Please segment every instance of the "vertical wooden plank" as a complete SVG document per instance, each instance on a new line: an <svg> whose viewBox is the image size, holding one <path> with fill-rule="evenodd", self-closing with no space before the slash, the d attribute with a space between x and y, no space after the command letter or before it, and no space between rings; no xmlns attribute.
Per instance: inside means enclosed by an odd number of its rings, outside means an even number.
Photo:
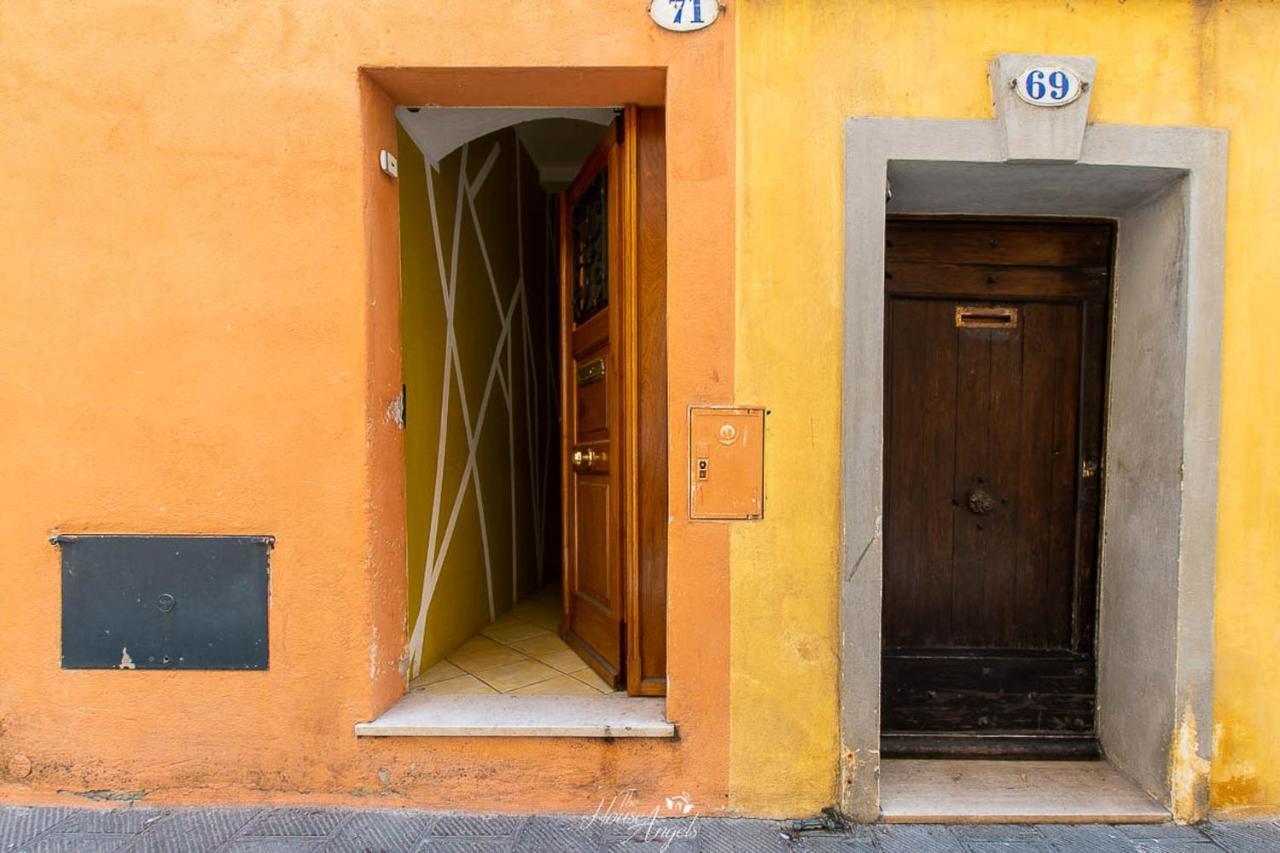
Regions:
<svg viewBox="0 0 1280 853"><path fill-rule="evenodd" d="M955 535L952 611L953 643L968 646L1007 646L1013 643L1016 618L1016 495L1021 423L1022 348L1020 327L1008 330L957 330L960 366L958 370L955 498L953 511ZM969 505L969 496L979 490L991 497L995 507L987 513L976 513Z"/></svg>
<svg viewBox="0 0 1280 853"><path fill-rule="evenodd" d="M986 596L986 562L989 534L986 528L988 517L970 512L967 499L974 490L989 491L993 488L988 475L991 426L988 406L991 380L991 332L984 329L956 329L954 333L956 340L955 443L951 509L953 533L950 643L963 646L985 645L989 600Z"/></svg>
<svg viewBox="0 0 1280 853"><path fill-rule="evenodd" d="M951 505L954 464L956 343L953 308L949 303L891 299L888 308L890 338L888 344L893 374L886 389L889 422L887 433L896 436L887 449L886 472L887 495L885 533L884 633L886 645L922 645L946 643L950 636L952 520Z"/></svg>
<svg viewBox="0 0 1280 853"><path fill-rule="evenodd" d="M1027 366L1024 383L1024 428L1020 468L1019 600L1024 603L1018 621L1018 639L1033 648L1071 648L1071 616L1075 593L1074 563L1075 541L1075 480L1080 378L1080 308L1078 304L1028 304L1025 309L1024 350Z"/></svg>
<svg viewBox="0 0 1280 853"><path fill-rule="evenodd" d="M666 188L665 117L663 108L640 108L638 112L637 165L638 219L637 274L638 294L638 413L639 465L636 475L638 494L639 551L638 575L632 600L628 646L628 691L634 695L666 695L666 637L668 470L666 315Z"/></svg>
<svg viewBox="0 0 1280 853"><path fill-rule="evenodd" d="M1015 643L1017 612L1017 536L1019 507L1015 500L1019 471L1019 449L1022 441L1023 331L1020 321L1017 329L989 331L991 348L989 394L986 404L990 434L986 477L995 506L992 512L982 517L987 541L984 557L984 611L982 645L1008 647Z"/></svg>
<svg viewBox="0 0 1280 853"><path fill-rule="evenodd" d="M1051 306L1026 303L1023 307L1023 387L1021 413L1022 431L1019 451L1017 494L1019 517L1017 542L1017 598L1019 602L1014 641L1024 648L1042 648L1051 645L1051 633L1045 620L1051 608L1048 596L1051 569L1048 548L1050 525L1050 497L1052 489L1052 467L1050 461L1055 430L1053 381L1058 335Z"/></svg>
<svg viewBox="0 0 1280 853"><path fill-rule="evenodd" d="M1099 556L1100 505L1104 472L1103 436L1109 302L1105 299L1095 299L1084 302L1083 330L1079 456L1083 467L1079 474L1079 496L1077 510L1076 566L1072 647L1077 652L1092 653L1095 645L1097 598L1097 567Z"/></svg>
<svg viewBox="0 0 1280 853"><path fill-rule="evenodd" d="M1051 458L1048 556L1050 569L1047 588L1045 621L1050 643L1054 648L1070 648L1072 639L1072 617L1075 595L1075 572L1077 487L1079 464L1078 453L1082 330L1082 305L1076 303L1050 306L1058 334L1053 379L1055 400L1053 446Z"/></svg>

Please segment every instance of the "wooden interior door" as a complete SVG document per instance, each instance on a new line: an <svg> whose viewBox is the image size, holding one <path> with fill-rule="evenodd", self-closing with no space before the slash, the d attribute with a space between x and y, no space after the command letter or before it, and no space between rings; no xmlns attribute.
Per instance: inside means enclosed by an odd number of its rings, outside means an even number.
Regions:
<svg viewBox="0 0 1280 853"><path fill-rule="evenodd" d="M886 240L885 516L882 729L886 754L1096 754L1094 629L1103 396L1112 236L1110 224L891 219Z"/></svg>
<svg viewBox="0 0 1280 853"><path fill-rule="evenodd" d="M617 688L623 681L625 647L627 539L624 528L626 476L625 453L627 340L625 301L632 265L628 260L633 248L626 236L630 190L624 116L619 116L561 199L562 268L562 450L564 581L564 616L563 637L605 681Z"/></svg>
<svg viewBox="0 0 1280 853"><path fill-rule="evenodd" d="M603 679L635 695L660 696L666 693L667 445L665 113L661 107L626 107L566 191L560 202L561 266L562 486L564 573L563 637Z"/></svg>
<svg viewBox="0 0 1280 853"><path fill-rule="evenodd" d="M636 473L634 479L635 571L628 571L628 591L626 683L631 695L661 696L666 694L666 626L668 497L668 416L666 337L666 194L665 113L663 107L640 107L633 111L636 152L636 297L634 301L635 410L628 422L636 439Z"/></svg>

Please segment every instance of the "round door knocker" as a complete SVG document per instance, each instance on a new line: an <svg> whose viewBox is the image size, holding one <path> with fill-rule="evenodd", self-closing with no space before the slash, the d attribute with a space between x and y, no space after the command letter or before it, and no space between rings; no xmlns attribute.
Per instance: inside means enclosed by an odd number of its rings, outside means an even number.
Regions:
<svg viewBox="0 0 1280 853"><path fill-rule="evenodd" d="M989 493L984 490L979 488L972 491L967 498L967 504L970 511L980 515L990 513L995 507L995 500Z"/></svg>
<svg viewBox="0 0 1280 853"><path fill-rule="evenodd" d="M156 603L157 608L163 613L168 613L173 611L176 606L176 599L172 594L164 593L158 596Z"/></svg>

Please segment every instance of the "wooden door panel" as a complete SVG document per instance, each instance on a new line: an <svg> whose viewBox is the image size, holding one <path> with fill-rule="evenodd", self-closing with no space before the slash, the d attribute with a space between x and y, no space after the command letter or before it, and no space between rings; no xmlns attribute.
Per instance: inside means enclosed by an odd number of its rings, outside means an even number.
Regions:
<svg viewBox="0 0 1280 853"><path fill-rule="evenodd" d="M886 237L885 544L884 567L884 731L944 727L950 730L1092 732L1092 686L1082 693L1082 673L1092 673L1103 391L1112 228L1100 223L891 221ZM985 315L1006 318L999 329L971 321ZM993 679L1001 671L1012 681L1000 688Z"/></svg>
<svg viewBox="0 0 1280 853"><path fill-rule="evenodd" d="M572 587L578 596L593 598L596 606L611 610L617 584L612 569L611 539L617 532L611 522L609 509L611 501L609 478L604 476L575 476L574 563L574 579Z"/></svg>
<svg viewBox="0 0 1280 853"><path fill-rule="evenodd" d="M571 341L569 375L574 403L571 442L576 445L591 442L609 442L612 411L615 407L612 378L613 372L609 333L610 309L604 308L573 329Z"/></svg>
<svg viewBox="0 0 1280 853"><path fill-rule="evenodd" d="M592 597L579 595L575 603L573 632L565 637L569 645L579 652L585 662L608 683L617 688L621 683L617 662L623 659L624 650L618 622L611 608L602 605Z"/></svg>
<svg viewBox="0 0 1280 853"><path fill-rule="evenodd" d="M606 377L578 387L576 398L574 432L574 444L582 444L598 441L607 442L609 437L610 417L609 407L610 391L610 380ZM585 359L573 361L575 377L584 365L591 365L599 360L604 360L607 365L607 354L598 350Z"/></svg>
<svg viewBox="0 0 1280 853"><path fill-rule="evenodd" d="M1051 384L1055 342L1052 328L1042 328L1036 313L1023 306L1023 323L1035 345L1027 355L1024 374L1026 381L1020 418L1025 436L1019 455L1019 490L1016 497L1021 535L1017 544L1020 581L1019 588L1029 613L1042 614L1048 605L1047 593L1052 582L1050 551L1047 546L1052 509L1045 497L1051 493L1051 466L1048 461L1053 451L1054 442L1053 389ZM1047 640L1050 632L1049 626L1037 627L1030 618L1020 618L1026 643L1041 645Z"/></svg>
<svg viewBox="0 0 1280 853"><path fill-rule="evenodd" d="M1084 356L1082 360L1079 455L1081 468L1077 491L1078 510L1077 549L1084 556L1077 561L1075 600L1072 616L1072 647L1077 650L1092 650L1095 631L1097 600L1097 563L1088 556L1099 540L1101 495L1101 463L1103 458L1102 431L1106 369L1107 335L1109 324L1108 302L1104 298L1087 300L1082 305L1081 331L1084 336L1081 346Z"/></svg>
<svg viewBox="0 0 1280 853"><path fill-rule="evenodd" d="M951 595L948 603L952 625L947 645L982 645L992 632L988 627L999 608L1000 600L985 588L986 550L997 550L1000 543L994 540L992 526L997 517L1005 515L999 507L989 516L975 516L968 507L970 495L984 494L999 495L989 458L991 432L986 402L990 399L991 376L991 332L983 330L962 331L955 328L955 304L948 302L950 331L956 338L957 355L954 433L955 456L952 507L953 534Z"/></svg>
<svg viewBox="0 0 1280 853"><path fill-rule="evenodd" d="M562 400L565 572L563 637L609 685L619 686L623 675L626 569L622 497L625 487L623 408L620 355L628 351L624 324L630 246L625 239L624 209L628 203L621 118L605 135L561 200L561 280Z"/></svg>
<svg viewBox="0 0 1280 853"><path fill-rule="evenodd" d="M1007 300L1020 298L1036 300L1102 298L1106 296L1106 274L1100 269L1065 269L1049 267L1019 267L1015 269L994 265L919 262L892 260L886 262L886 287L893 296L940 297L968 297L981 300Z"/></svg>
<svg viewBox="0 0 1280 853"><path fill-rule="evenodd" d="M665 120L663 109L626 107L560 200L562 327L562 491L565 581L562 635L607 682L638 695L665 695L666 679L667 416L665 322L666 269Z"/></svg>
<svg viewBox="0 0 1280 853"><path fill-rule="evenodd" d="M636 110L637 216L636 370L637 494L638 571L630 577L628 590L627 689L633 695L664 695L666 691L666 592L668 506L666 310L666 191L665 112L662 107L647 107Z"/></svg>
<svg viewBox="0 0 1280 853"><path fill-rule="evenodd" d="M1043 625L1050 635L1044 642L1050 648L1071 649L1074 600L1077 566L1077 536L1081 512L1078 501L1078 487L1081 469L1080 447L1082 440L1079 421L1082 389L1082 368L1085 356L1082 350L1082 303L1047 306L1032 305L1032 321L1053 325L1056 335L1053 387L1054 443L1050 460L1050 528L1048 540L1052 583L1047 589Z"/></svg>
<svg viewBox="0 0 1280 853"><path fill-rule="evenodd" d="M990 446L986 472L996 504L996 511L990 514L982 532L989 533L984 552L985 590L990 602L989 621L975 630L981 639L973 645L1004 647L1016 645L1016 623L1020 610L1019 605L1016 550L1010 545L1018 535L1018 516L1016 503L1008 497L1015 493L1020 472L1018 458L1022 441L1020 422L1025 344L1024 327L1014 330L992 330L985 332L990 347L990 400L988 404L991 427L989 434ZM1000 429L995 425L1019 423L1019 429Z"/></svg>
<svg viewBox="0 0 1280 853"><path fill-rule="evenodd" d="M1023 323L1029 344L1025 350L1026 374L1022 412L1022 448L1018 462L1019 478L1017 503L1020 509L1019 564L1019 595L1023 605L1019 614L1015 640L1025 648L1070 648L1075 560L1074 546L1077 419L1079 404L1079 366L1081 361L1078 305L1028 305L1023 308Z"/></svg>
<svg viewBox="0 0 1280 853"><path fill-rule="evenodd" d="M894 553L885 588L886 635L891 645L1044 648L1070 648L1074 566L1075 486L1081 354L1080 305L1021 303L1018 329L956 329L955 308L974 302L893 299L890 304L893 341L890 354L888 443L886 481L893 484L887 499L886 549ZM979 514L970 504L985 498L994 505Z"/></svg>
<svg viewBox="0 0 1280 853"><path fill-rule="evenodd" d="M884 574L884 634L887 645L940 644L950 641L951 556L953 527L951 505L955 443L954 423L956 352L952 310L947 304L910 300L891 300L887 317L890 325L887 394L888 407L886 481L895 485L887 494L886 554L894 554L893 570Z"/></svg>
<svg viewBox="0 0 1280 853"><path fill-rule="evenodd" d="M887 240L887 260L960 264L987 264L1011 267L1041 266L1065 268L1106 268L1110 265L1111 231L1110 226L1093 223L1058 223L974 220L909 219L894 219Z"/></svg>
<svg viewBox="0 0 1280 853"><path fill-rule="evenodd" d="M951 644L962 646L1003 646L1012 644L1017 613L1017 566L1015 549L1010 546L1017 534L1016 505L1010 498L1018 476L1018 407L1021 401L1022 330L954 329L954 311L951 324L957 339L958 364L957 381L955 492L952 509L954 539ZM976 515L969 506L971 496L977 499L988 494L996 505L988 514Z"/></svg>
<svg viewBox="0 0 1280 853"><path fill-rule="evenodd" d="M1094 731L1095 665L1087 656L1064 654L1049 655L1025 653L980 656L958 652L905 653L894 656L884 673L886 695L884 727L890 731L1038 731L1079 734ZM1022 701L995 704L989 698L1002 693L1024 697Z"/></svg>

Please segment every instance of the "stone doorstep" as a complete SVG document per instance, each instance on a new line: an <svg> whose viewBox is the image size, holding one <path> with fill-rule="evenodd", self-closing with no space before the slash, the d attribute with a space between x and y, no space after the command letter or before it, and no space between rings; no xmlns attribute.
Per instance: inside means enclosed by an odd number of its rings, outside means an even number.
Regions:
<svg viewBox="0 0 1280 853"><path fill-rule="evenodd" d="M486 737L634 737L671 738L676 736L676 726L665 719L665 701L661 698L619 696L487 695L432 695L410 692L374 721L356 724L357 736L372 737L477 736Z"/></svg>

